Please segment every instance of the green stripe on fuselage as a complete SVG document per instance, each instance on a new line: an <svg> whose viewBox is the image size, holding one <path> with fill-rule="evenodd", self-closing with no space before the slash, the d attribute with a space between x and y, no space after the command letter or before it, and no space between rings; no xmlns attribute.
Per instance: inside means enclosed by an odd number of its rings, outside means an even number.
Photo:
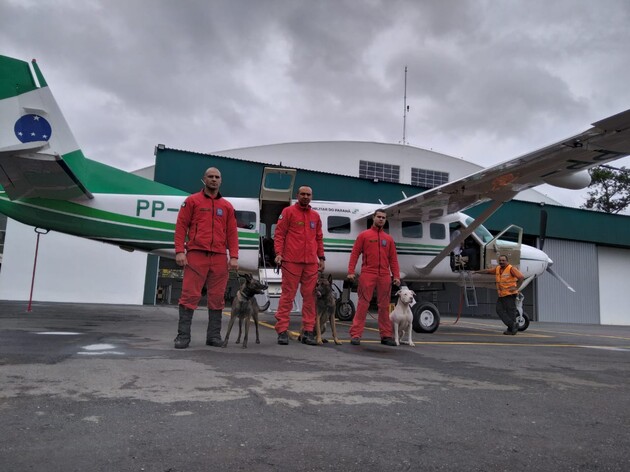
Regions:
<svg viewBox="0 0 630 472"><path fill-rule="evenodd" d="M0 192L0 211L10 217L25 224L42 228L82 237L125 245L139 249L149 251L156 249L173 247L175 225L170 223L128 216L88 207L72 202L38 199L31 199L15 201L10 201L4 192ZM239 247L246 249L258 248L259 242L259 233L239 232Z"/></svg>

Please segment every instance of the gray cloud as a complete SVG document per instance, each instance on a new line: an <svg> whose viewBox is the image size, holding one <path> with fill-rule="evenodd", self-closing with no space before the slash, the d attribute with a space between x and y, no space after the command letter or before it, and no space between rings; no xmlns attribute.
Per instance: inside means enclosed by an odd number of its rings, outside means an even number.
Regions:
<svg viewBox="0 0 630 472"><path fill-rule="evenodd" d="M265 0L199 1L26 1L4 0L0 17L0 53L27 60L35 56L87 156L127 170L152 164L156 143L199 152L288 141L345 139L400 143L402 136L404 66L408 66L407 102L410 107L407 124L407 140L412 144L489 165L521 154L585 129L592 122L630 107L626 76L630 65L630 4L624 0L607 0L606 5L585 0L538 1L502 1L333 0L311 1Z"/></svg>

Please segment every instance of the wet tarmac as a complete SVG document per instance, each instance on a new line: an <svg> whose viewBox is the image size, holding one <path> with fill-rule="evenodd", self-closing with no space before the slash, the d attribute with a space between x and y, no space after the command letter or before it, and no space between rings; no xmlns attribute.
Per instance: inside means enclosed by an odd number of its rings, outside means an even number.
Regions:
<svg viewBox="0 0 630 472"><path fill-rule="evenodd" d="M0 302L0 470L5 471L337 471L382 470L469 471L628 471L630 462L630 327L532 323L528 330L515 336L504 336L502 323L493 319L444 319L436 334L414 334L415 346L381 346L375 320L370 317L361 346L349 345L348 323L338 323L343 345L306 346L293 341L287 346L277 346L273 314L261 314L261 344L255 344L252 329L247 350L235 343L237 333L233 331L227 349L205 346L206 313L201 308L194 313L192 346L184 350L172 349L177 323L177 307L86 305L36 303L27 314L26 303ZM293 315L291 328L298 331L301 318ZM225 312L223 328L225 334L229 312Z"/></svg>

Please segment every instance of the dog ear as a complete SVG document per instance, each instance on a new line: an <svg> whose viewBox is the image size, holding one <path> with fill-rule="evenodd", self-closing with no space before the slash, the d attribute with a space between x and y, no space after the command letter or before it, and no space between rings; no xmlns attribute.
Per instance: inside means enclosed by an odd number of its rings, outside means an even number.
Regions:
<svg viewBox="0 0 630 472"><path fill-rule="evenodd" d="M332 274L329 274L328 279L328 280L332 285L333 279Z"/></svg>

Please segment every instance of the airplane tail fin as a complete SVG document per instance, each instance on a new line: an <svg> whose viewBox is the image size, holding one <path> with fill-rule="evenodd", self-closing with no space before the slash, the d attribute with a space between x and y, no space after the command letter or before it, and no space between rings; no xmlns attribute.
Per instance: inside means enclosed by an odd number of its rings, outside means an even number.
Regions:
<svg viewBox="0 0 630 472"><path fill-rule="evenodd" d="M34 197L43 197L61 199L82 198L92 198L91 194L81 182L73 170L79 167L85 159L35 60L30 63L0 55L0 184L11 199Z"/></svg>
<svg viewBox="0 0 630 472"><path fill-rule="evenodd" d="M0 198L19 199L39 197L62 200L80 200L93 198L92 193L141 194L152 195L184 195L188 193L86 158L78 145L37 64L33 59L31 63L0 55L0 187Z"/></svg>

